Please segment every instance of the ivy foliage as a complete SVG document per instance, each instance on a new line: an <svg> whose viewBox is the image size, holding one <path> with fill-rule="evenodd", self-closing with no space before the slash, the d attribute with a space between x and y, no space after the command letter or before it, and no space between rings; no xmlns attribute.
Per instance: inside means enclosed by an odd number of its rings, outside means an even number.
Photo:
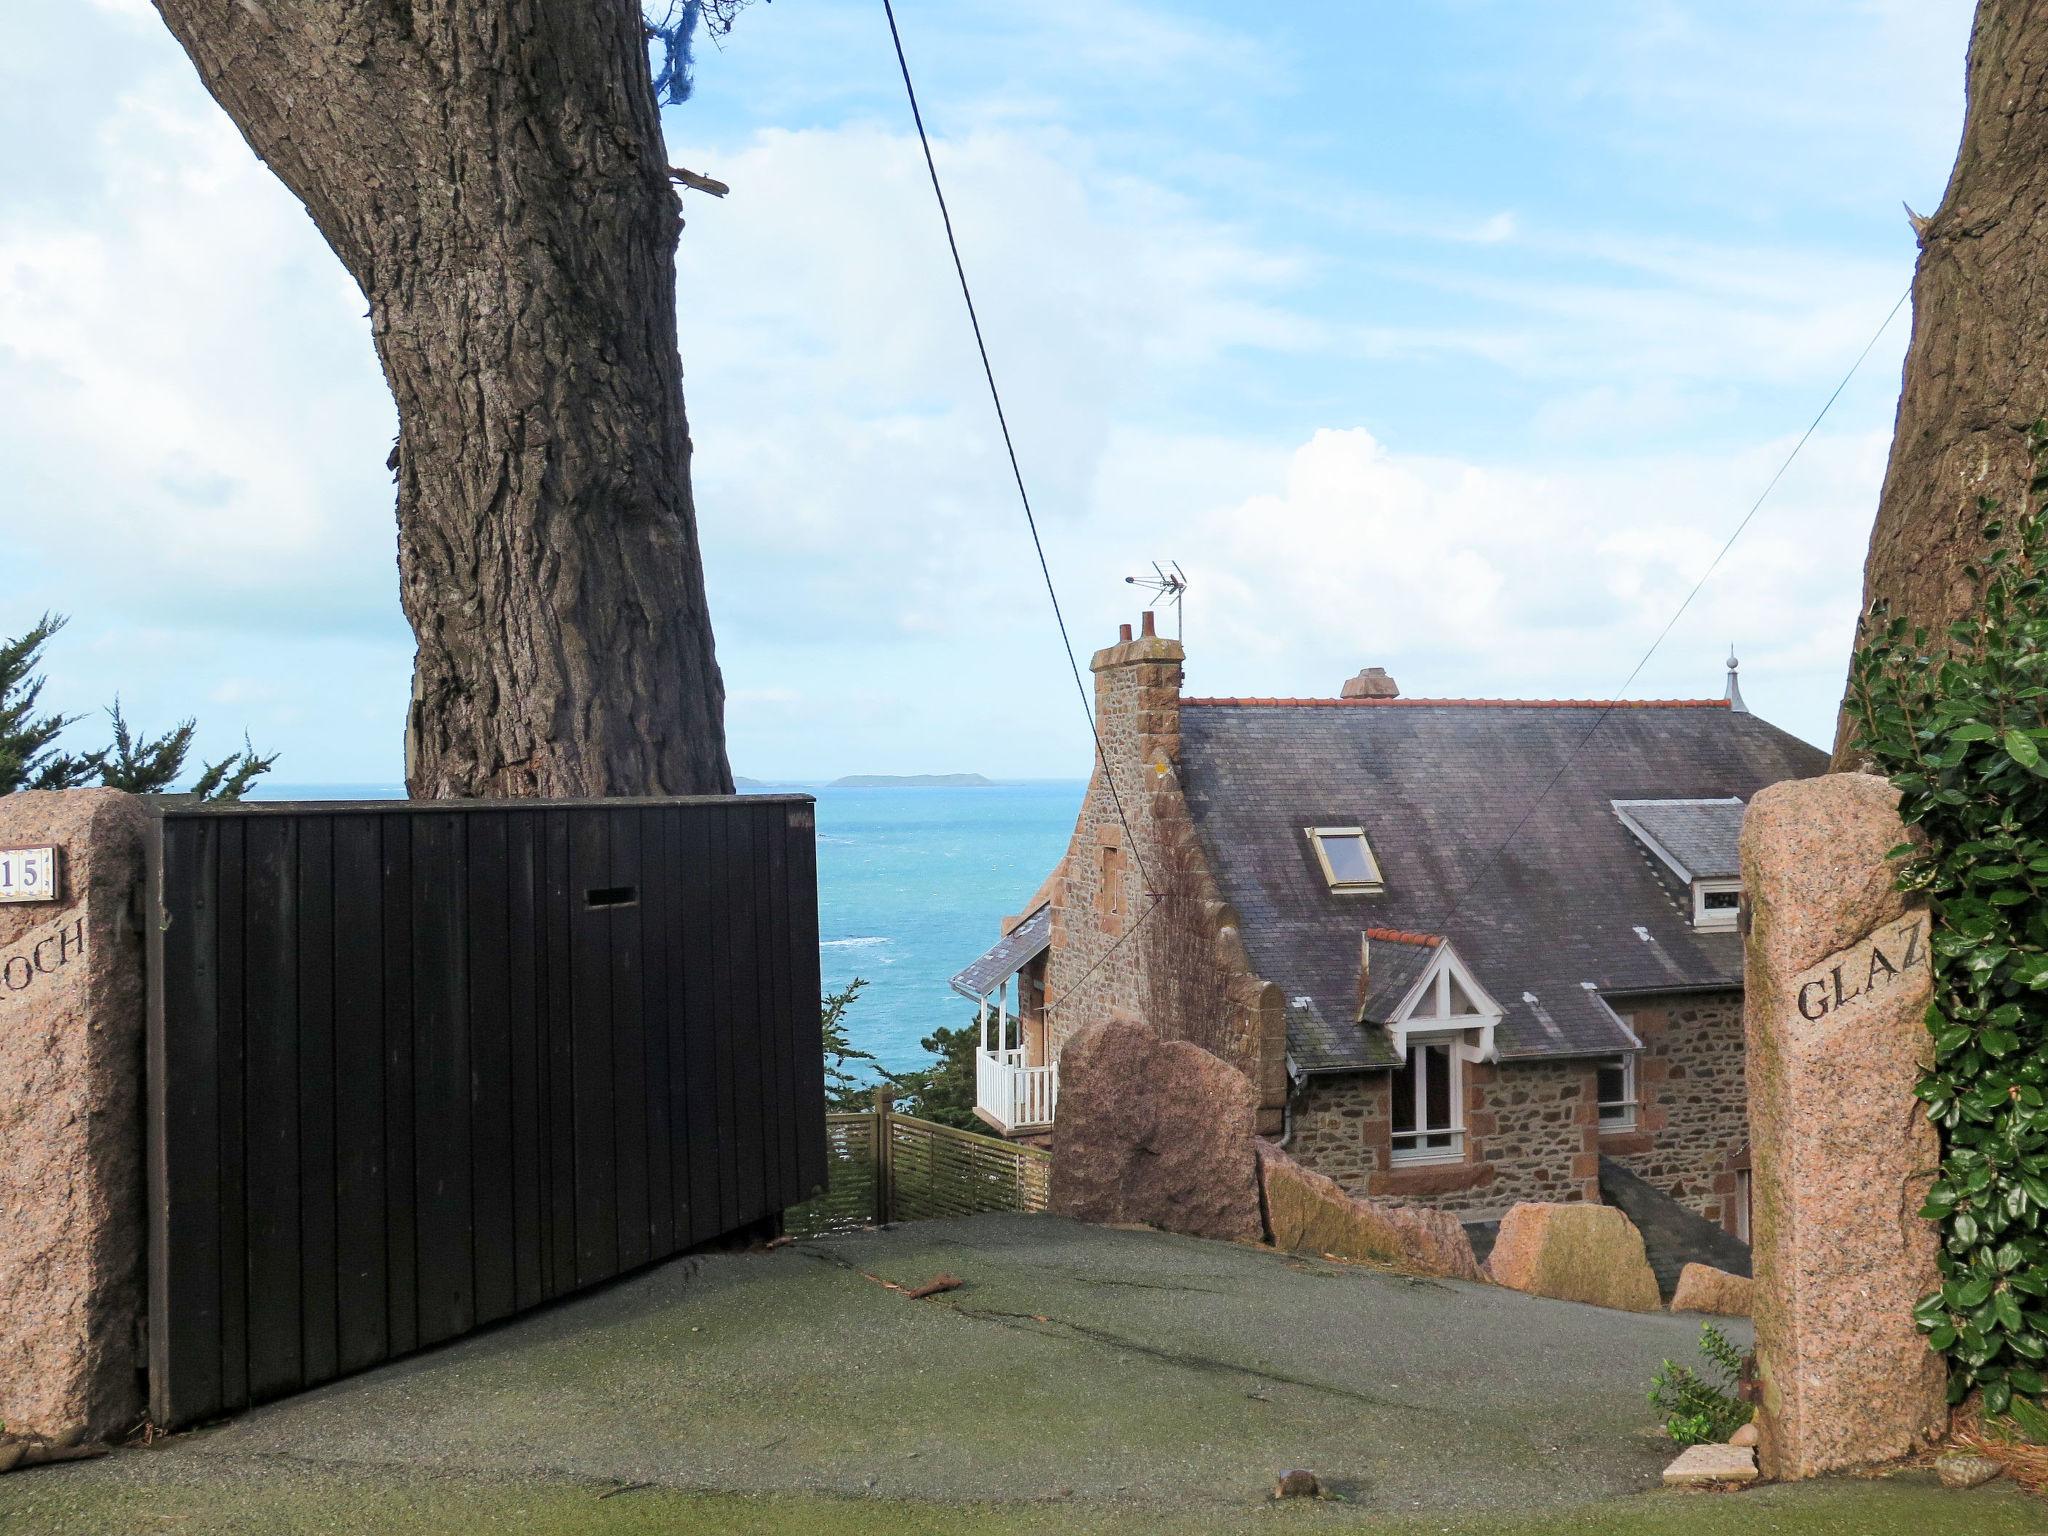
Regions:
<svg viewBox="0 0 2048 1536"><path fill-rule="evenodd" d="M1914 1315L1931 1346L1949 1359L1952 1403L1979 1389L1988 1415L2010 1414L2033 1439L2048 1439L2048 1414L2038 1402L2048 1388L2048 575L2048 424L2037 424L2030 437L2033 472L2025 510L2008 525L1995 501L1979 502L1984 552L1966 572L1982 592L1976 613L1935 636L1876 605L1867 616L1852 665L1847 708L1858 733L1850 744L1901 790L1901 814L1916 839L1893 850L1901 889L1923 895L1930 906L1934 995L1927 1016L1934 1051L1916 1091L1941 1134L1942 1159L1922 1214L1941 1228L1940 1289L1922 1300Z"/></svg>

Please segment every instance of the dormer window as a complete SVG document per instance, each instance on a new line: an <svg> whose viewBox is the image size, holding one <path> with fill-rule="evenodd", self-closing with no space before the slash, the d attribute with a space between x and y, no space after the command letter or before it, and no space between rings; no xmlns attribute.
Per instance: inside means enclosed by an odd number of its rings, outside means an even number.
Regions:
<svg viewBox="0 0 2048 1536"><path fill-rule="evenodd" d="M1338 893L1371 893L1383 890L1382 876L1364 832L1360 827L1313 827L1305 829L1329 889Z"/></svg>
<svg viewBox="0 0 2048 1536"><path fill-rule="evenodd" d="M1706 931L1731 930L1736 928L1741 894L1740 881L1696 881L1693 885L1694 912L1693 919L1695 928Z"/></svg>
<svg viewBox="0 0 2048 1536"><path fill-rule="evenodd" d="M1610 802L1617 817L1639 844L1685 886L1693 928L1702 931L1732 931L1736 927L1741 892L1739 838L1745 807L1742 801L1733 797L1720 799L1624 800Z"/></svg>

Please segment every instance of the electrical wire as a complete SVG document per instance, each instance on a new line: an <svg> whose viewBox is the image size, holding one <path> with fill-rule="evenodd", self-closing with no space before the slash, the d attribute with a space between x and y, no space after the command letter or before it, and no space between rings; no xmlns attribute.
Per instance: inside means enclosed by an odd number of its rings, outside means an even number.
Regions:
<svg viewBox="0 0 2048 1536"><path fill-rule="evenodd" d="M1468 897L1491 872L1495 865L1540 808L1614 710L1748 526L1837 401L1911 295L1910 284L1900 296L1689 592L1623 681L1522 816L1473 877L1460 890L1448 913L1433 928L1442 934L1454 920Z"/></svg>

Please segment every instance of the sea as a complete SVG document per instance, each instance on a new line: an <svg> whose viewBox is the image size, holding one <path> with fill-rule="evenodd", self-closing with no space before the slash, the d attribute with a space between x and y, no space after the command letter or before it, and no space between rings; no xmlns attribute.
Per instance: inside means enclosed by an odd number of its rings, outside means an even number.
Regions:
<svg viewBox="0 0 2048 1536"><path fill-rule="evenodd" d="M844 788L778 782L767 789L811 793L817 800L821 974L828 993L859 977L868 983L846 1020L850 1041L893 1070L916 1068L931 1059L920 1043L938 1027L970 1022L972 1007L949 988L949 978L997 940L1003 916L1018 914L1065 851L1085 789L1081 780L1018 780L971 786ZM403 798L398 785L258 783L249 798L266 800Z"/></svg>

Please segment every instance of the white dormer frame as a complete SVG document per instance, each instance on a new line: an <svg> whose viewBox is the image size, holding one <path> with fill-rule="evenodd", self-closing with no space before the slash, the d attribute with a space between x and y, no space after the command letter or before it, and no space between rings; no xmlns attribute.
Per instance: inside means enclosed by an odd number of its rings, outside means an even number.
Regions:
<svg viewBox="0 0 2048 1536"><path fill-rule="evenodd" d="M1707 893L1735 892L1739 897L1742 887L1740 879L1699 877L1659 842L1628 810L1635 806L1744 804L1740 797L1729 797L1658 800L1615 801L1610 804L1618 820L1689 888L1692 903L1691 923L1699 931L1733 931L1737 925L1737 912L1735 908L1709 909L1704 901Z"/></svg>
<svg viewBox="0 0 2048 1536"><path fill-rule="evenodd" d="M1740 879L1718 879L1714 880L1697 880L1692 883L1693 907L1692 921L1695 928L1702 931L1732 931L1738 926L1739 906L1710 907L1706 899L1708 895L1733 893L1739 900L1742 890Z"/></svg>
<svg viewBox="0 0 2048 1536"><path fill-rule="evenodd" d="M1496 1030L1505 1010L1478 982L1447 940L1436 946L1429 964L1396 1007L1388 1027L1397 1056L1405 1060L1411 1038L1453 1038L1457 1054L1468 1063L1497 1062ZM1452 1013L1453 984L1472 1005L1472 1012Z"/></svg>

